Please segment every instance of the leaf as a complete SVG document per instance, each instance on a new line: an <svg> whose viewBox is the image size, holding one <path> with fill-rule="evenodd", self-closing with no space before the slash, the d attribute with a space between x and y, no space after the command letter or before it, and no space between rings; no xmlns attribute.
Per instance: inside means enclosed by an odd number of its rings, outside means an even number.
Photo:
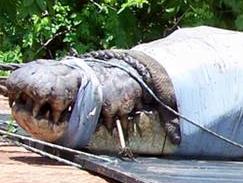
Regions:
<svg viewBox="0 0 243 183"><path fill-rule="evenodd" d="M28 7L32 5L33 4L33 0L23 0L23 5L24 7Z"/></svg>
<svg viewBox="0 0 243 183"><path fill-rule="evenodd" d="M12 19L15 19L16 18L17 10L19 3L16 1L10 1L0 0L0 16L6 16L6 15Z"/></svg>
<svg viewBox="0 0 243 183"><path fill-rule="evenodd" d="M36 2L38 6L41 10L45 10L46 8L46 1L42 0L36 0Z"/></svg>
<svg viewBox="0 0 243 183"><path fill-rule="evenodd" d="M175 11L175 7L171 8L169 8L165 9L165 12L170 13L174 12Z"/></svg>
<svg viewBox="0 0 243 183"><path fill-rule="evenodd" d="M33 43L33 34L34 33L30 32L26 34L25 33L23 40L23 45L24 49L26 47L31 47Z"/></svg>

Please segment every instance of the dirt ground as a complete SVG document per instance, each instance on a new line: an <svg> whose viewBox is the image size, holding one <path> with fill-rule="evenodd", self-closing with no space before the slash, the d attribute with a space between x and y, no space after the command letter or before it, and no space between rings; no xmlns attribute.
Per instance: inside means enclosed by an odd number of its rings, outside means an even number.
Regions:
<svg viewBox="0 0 243 183"><path fill-rule="evenodd" d="M31 152L21 147L16 146L6 141L0 137L0 182L11 183L49 183L53 182L58 183L78 183L82 182L89 183L106 183L111 181L106 179L90 173L86 171L82 170L62 164L50 159L42 157L37 154ZM10 114L10 110L8 106L8 102L6 98L0 97L0 112L1 116L6 116L6 114Z"/></svg>

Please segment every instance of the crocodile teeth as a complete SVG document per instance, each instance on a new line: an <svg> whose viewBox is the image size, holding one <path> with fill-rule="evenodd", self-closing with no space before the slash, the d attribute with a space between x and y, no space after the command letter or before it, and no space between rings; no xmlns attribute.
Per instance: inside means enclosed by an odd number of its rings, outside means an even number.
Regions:
<svg viewBox="0 0 243 183"><path fill-rule="evenodd" d="M16 93L13 93L9 94L9 106L12 108L14 102L20 98L20 92Z"/></svg>
<svg viewBox="0 0 243 183"><path fill-rule="evenodd" d="M72 107L71 104L68 108L68 112L71 112L72 111Z"/></svg>
<svg viewBox="0 0 243 183"><path fill-rule="evenodd" d="M54 124L55 122L56 124L59 120L61 115L61 111L57 110L53 110L52 115Z"/></svg>
<svg viewBox="0 0 243 183"><path fill-rule="evenodd" d="M21 92L19 92L14 96L16 99L16 100L20 98L21 94Z"/></svg>
<svg viewBox="0 0 243 183"><path fill-rule="evenodd" d="M12 107L15 99L13 95L13 94L9 94L9 105L11 109Z"/></svg>
<svg viewBox="0 0 243 183"><path fill-rule="evenodd" d="M37 116L41 107L42 106L38 103L37 102L34 106L33 111L32 109L32 114L34 118Z"/></svg>
<svg viewBox="0 0 243 183"><path fill-rule="evenodd" d="M45 114L45 119L49 119L50 113L49 109Z"/></svg>
<svg viewBox="0 0 243 183"><path fill-rule="evenodd" d="M35 118L38 114L44 102L45 101L38 101L40 102L36 102L33 108L32 113L33 117Z"/></svg>

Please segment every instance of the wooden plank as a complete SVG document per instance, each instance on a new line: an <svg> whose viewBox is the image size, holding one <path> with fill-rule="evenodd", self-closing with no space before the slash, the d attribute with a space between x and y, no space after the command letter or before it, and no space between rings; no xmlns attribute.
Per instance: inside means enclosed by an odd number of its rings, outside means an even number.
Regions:
<svg viewBox="0 0 243 183"><path fill-rule="evenodd" d="M198 160L175 160L159 158L151 158L147 157L139 158L134 162L128 161L123 161L117 158L111 157L112 163L104 162L99 161L99 160L83 158L79 156L75 158L75 161L83 165L84 168L93 171L111 178L121 182L135 182L154 182L152 183L161 182L206 182L210 183L217 182L242 182L243 178L243 162L225 161L214 161L206 160L208 161Z"/></svg>

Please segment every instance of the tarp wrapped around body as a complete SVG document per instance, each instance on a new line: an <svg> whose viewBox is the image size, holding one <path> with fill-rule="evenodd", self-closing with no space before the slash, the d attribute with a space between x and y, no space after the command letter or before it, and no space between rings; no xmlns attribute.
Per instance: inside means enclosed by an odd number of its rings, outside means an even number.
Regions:
<svg viewBox="0 0 243 183"><path fill-rule="evenodd" d="M243 33L202 26L203 27L179 29L166 38L144 44L138 45L132 49L141 51L153 58L166 69L171 79L174 86L179 113L224 136L239 143L243 144L243 64ZM181 144L172 151L171 154L178 155L233 157L243 156L243 149L236 147L217 138L184 120L180 118L180 124L182 136Z"/></svg>

